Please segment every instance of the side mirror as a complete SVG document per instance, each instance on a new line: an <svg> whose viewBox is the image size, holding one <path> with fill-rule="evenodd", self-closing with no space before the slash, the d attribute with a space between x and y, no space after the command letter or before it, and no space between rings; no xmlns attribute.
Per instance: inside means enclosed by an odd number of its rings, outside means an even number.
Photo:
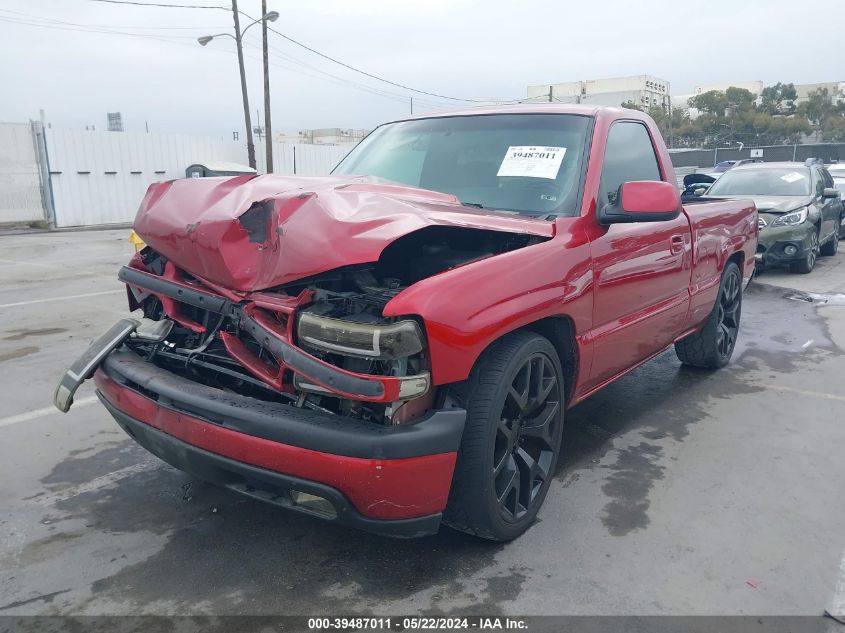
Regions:
<svg viewBox="0 0 845 633"><path fill-rule="evenodd" d="M707 187L699 187L694 190L694 196L699 197L703 196L707 190Z"/></svg>
<svg viewBox="0 0 845 633"><path fill-rule="evenodd" d="M822 198L837 198L841 196L841 192L835 188L824 188L822 194Z"/></svg>
<svg viewBox="0 0 845 633"><path fill-rule="evenodd" d="M614 204L607 204L598 211L599 224L606 225L617 223L648 222L668 221L677 218L681 210L681 202L677 189L669 183L658 181L634 181L624 183L620 186Z"/></svg>

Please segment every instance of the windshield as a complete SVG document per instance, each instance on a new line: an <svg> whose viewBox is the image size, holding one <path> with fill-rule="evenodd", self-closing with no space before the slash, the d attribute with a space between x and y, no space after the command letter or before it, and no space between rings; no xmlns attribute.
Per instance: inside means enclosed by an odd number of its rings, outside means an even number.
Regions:
<svg viewBox="0 0 845 633"><path fill-rule="evenodd" d="M503 114L436 118L392 123L380 127L364 140L339 164L332 174L358 174L375 176L406 185L456 195L463 204L530 215L562 214L571 216L577 213L583 158L590 121L588 117L566 114Z"/></svg>
<svg viewBox="0 0 845 633"><path fill-rule="evenodd" d="M802 167L785 167L777 168L767 168L737 169L728 171L717 180L708 190L707 195L754 195L777 196L801 196L810 194L810 175L808 170Z"/></svg>

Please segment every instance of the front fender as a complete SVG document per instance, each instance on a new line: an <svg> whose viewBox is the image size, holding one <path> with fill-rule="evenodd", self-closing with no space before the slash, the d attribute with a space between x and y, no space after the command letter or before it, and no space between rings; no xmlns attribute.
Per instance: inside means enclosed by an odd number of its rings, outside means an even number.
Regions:
<svg viewBox="0 0 845 633"><path fill-rule="evenodd" d="M592 273L589 243L583 231L575 230L559 234L552 240L499 255L446 271L416 283L393 298L384 309L384 316L418 315L424 322L428 338L433 385L441 385L465 380L479 356L489 345L506 334L546 317L566 315L572 320L576 334L588 331L592 324Z"/></svg>

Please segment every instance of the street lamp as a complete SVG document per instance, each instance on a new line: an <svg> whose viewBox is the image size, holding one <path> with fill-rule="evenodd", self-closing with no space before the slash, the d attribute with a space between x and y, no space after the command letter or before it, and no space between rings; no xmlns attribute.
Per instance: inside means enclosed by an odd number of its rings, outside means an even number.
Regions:
<svg viewBox="0 0 845 633"><path fill-rule="evenodd" d="M279 18L279 13L275 11L267 12L260 18L252 22L241 31L240 27L237 0L232 0L232 9L234 24L234 36L230 33L223 33L199 37L197 41L201 46L205 46L215 38L224 36L233 38L236 43L238 58L247 140L248 159L250 167L256 169L255 149L253 140L244 65L242 39L244 34L250 27L259 22L274 21ZM269 101L269 96L265 94L265 107ZM265 76L265 90L268 87ZM265 65L265 75L267 70Z"/></svg>

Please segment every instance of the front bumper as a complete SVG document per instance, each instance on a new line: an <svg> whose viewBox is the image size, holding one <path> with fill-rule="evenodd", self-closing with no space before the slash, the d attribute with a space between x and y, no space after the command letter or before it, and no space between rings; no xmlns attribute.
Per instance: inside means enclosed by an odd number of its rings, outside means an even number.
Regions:
<svg viewBox="0 0 845 633"><path fill-rule="evenodd" d="M182 470L240 492L295 510L354 527L395 536L417 536L436 532L446 503L466 414L463 409L435 410L413 425L388 427L241 396L196 383L153 365L132 352L119 350L109 355L95 375L98 396L122 428L147 450ZM333 512L315 512L312 507L295 502L300 492L328 501Z"/></svg>
<svg viewBox="0 0 845 633"><path fill-rule="evenodd" d="M798 261L806 258L812 248L811 231L809 227L805 230L794 227L766 227L760 231L756 258L757 262L767 266L776 266ZM795 254L789 255L783 250L790 245L794 246L796 250Z"/></svg>

